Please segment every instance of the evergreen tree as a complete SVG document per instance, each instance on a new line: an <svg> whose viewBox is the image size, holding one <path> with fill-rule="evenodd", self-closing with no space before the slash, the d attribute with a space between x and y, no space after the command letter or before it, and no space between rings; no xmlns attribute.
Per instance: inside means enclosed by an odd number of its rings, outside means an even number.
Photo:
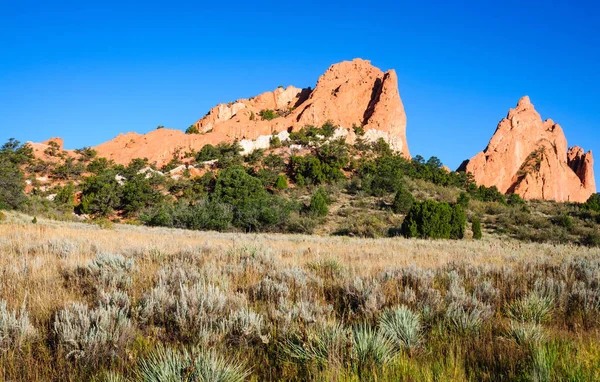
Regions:
<svg viewBox="0 0 600 382"><path fill-rule="evenodd" d="M407 190L403 187L401 187L396 194L392 205L392 209L394 213L401 214L405 214L409 212L413 205L415 201L414 195Z"/></svg>
<svg viewBox="0 0 600 382"><path fill-rule="evenodd" d="M473 238L476 240L480 240L482 239L482 235L481 224L479 218L475 217L472 221L472 226Z"/></svg>
<svg viewBox="0 0 600 382"><path fill-rule="evenodd" d="M460 205L457 204L452 207L451 230L450 239L463 239L465 234L466 219L466 215L463 209Z"/></svg>
<svg viewBox="0 0 600 382"><path fill-rule="evenodd" d="M326 199L322 192L316 191L311 198L309 208L310 213L316 216L322 217L327 215L329 211Z"/></svg>
<svg viewBox="0 0 600 382"><path fill-rule="evenodd" d="M288 185L286 177L283 175L279 175L277 178L275 185L275 188L279 190L287 189L288 187Z"/></svg>

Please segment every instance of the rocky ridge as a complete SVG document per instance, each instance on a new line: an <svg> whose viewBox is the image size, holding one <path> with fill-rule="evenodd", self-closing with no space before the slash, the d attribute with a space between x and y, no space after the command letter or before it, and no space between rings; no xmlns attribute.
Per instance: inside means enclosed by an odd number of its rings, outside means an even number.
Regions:
<svg viewBox="0 0 600 382"><path fill-rule="evenodd" d="M410 158L406 135L406 114L398 91L397 76L394 70L384 72L361 58L332 65L319 79L315 88L281 87L248 99L241 99L228 104L220 104L211 109L204 117L194 123L200 134L186 134L180 130L158 129L147 134L126 133L95 147L99 155L125 165L135 158L146 158L160 166L168 162L178 150L182 151L199 150L203 145L239 140L246 152L264 147L272 135L296 131L307 125L320 126L329 120L340 128L336 135L345 137L351 143L357 138L353 127L362 127L365 133L363 138L368 141L384 138L393 149Z"/></svg>

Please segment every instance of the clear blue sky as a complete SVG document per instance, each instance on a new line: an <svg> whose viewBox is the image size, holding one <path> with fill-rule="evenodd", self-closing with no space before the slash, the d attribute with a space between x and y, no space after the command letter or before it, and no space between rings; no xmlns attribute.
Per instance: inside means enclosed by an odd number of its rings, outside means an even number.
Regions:
<svg viewBox="0 0 600 382"><path fill-rule="evenodd" d="M398 73L400 91L408 117L408 138L411 154L434 155L453 168L485 147L498 122L522 95L529 95L544 119L550 117L563 126L570 145L577 144L600 155L600 6L591 2L508 1L436 2L352 2L322 1L224 2L178 1L129 3L125 1L34 1L4 1L0 7L0 143L12 136L22 141L41 141L55 135L65 138L67 148L93 146L128 131L147 132L161 126L184 129L205 114L215 104L255 95L281 85L312 86L330 64L361 56L384 70L394 68Z"/></svg>

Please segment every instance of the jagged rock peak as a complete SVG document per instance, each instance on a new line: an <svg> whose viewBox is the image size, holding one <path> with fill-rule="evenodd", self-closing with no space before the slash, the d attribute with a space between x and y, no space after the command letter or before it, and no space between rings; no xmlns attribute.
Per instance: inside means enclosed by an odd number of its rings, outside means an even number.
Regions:
<svg viewBox="0 0 600 382"><path fill-rule="evenodd" d="M593 158L591 152L585 153L580 147L573 147L567 151L567 141L562 128L550 119L543 121L531 102L528 96L519 99L516 108L510 110L506 118L500 122L486 149L462 165L461 169L472 173L477 183L487 186L496 186L502 192L514 192L527 199L546 199L559 201L584 202L596 191L593 169Z"/></svg>

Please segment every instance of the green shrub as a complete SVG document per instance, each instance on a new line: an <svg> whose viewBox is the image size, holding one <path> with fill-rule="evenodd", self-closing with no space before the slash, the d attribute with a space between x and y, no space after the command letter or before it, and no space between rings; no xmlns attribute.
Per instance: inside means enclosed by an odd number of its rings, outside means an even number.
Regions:
<svg viewBox="0 0 600 382"><path fill-rule="evenodd" d="M496 186L489 187L489 188L482 185L477 188L473 183L469 188L469 192L472 198L478 200L486 202L496 202L500 203L504 205L506 204L506 197L498 190Z"/></svg>
<svg viewBox="0 0 600 382"><path fill-rule="evenodd" d="M415 202L415 198L409 191L402 187L398 190L396 194L392 205L392 209L394 213L401 214L405 214L409 212Z"/></svg>
<svg viewBox="0 0 600 382"><path fill-rule="evenodd" d="M191 125L186 129L185 133L188 134L199 134L200 132L197 126L195 125Z"/></svg>
<svg viewBox="0 0 600 382"><path fill-rule="evenodd" d="M464 238L466 222L466 215L462 207L458 205L453 205L452 208L451 222L450 220L451 229L450 238L453 239L462 239Z"/></svg>
<svg viewBox="0 0 600 382"><path fill-rule="evenodd" d="M466 221L466 217L464 211L460 206L456 205L452 207L447 203L440 203L433 201L416 202L406 217L402 225L402 232L404 236L408 238L413 237L443 239L461 239L464 235L464 226Z"/></svg>
<svg viewBox="0 0 600 382"><path fill-rule="evenodd" d="M481 223L479 219L480 218L475 217L472 221L472 226L473 238L476 240L481 240L482 238L482 234Z"/></svg>
<svg viewBox="0 0 600 382"><path fill-rule="evenodd" d="M583 206L588 209L593 211L600 212L600 193L593 193Z"/></svg>
<svg viewBox="0 0 600 382"><path fill-rule="evenodd" d="M0 222L2 221L6 221L7 219L7 217L5 213L1 211L0 212Z"/></svg>
<svg viewBox="0 0 600 382"><path fill-rule="evenodd" d="M383 237L387 235L389 228L380 218L370 213L361 213L349 215L339 227L335 234L340 235L367 238L374 238Z"/></svg>
<svg viewBox="0 0 600 382"><path fill-rule="evenodd" d="M552 219L554 224L565 228L568 230L572 230L574 226L574 223L572 217L566 214L563 214L556 216Z"/></svg>
<svg viewBox="0 0 600 382"><path fill-rule="evenodd" d="M274 134L271 138L270 143L270 147L271 149L275 149L281 147L282 145L281 141L279 137L275 135Z"/></svg>
<svg viewBox="0 0 600 382"><path fill-rule="evenodd" d="M470 206L469 205L471 198L469 194L465 192L461 192L457 200L457 204L466 209Z"/></svg>
<svg viewBox="0 0 600 382"><path fill-rule="evenodd" d="M522 206L526 205L526 202L517 194L513 193L508 196L507 203L512 206Z"/></svg>
<svg viewBox="0 0 600 382"><path fill-rule="evenodd" d="M79 160L82 162L88 162L94 159L97 155L97 151L95 150L90 147L82 147L84 148L76 149L75 152L80 156Z"/></svg>
<svg viewBox="0 0 600 382"><path fill-rule="evenodd" d="M24 163L29 161L31 153L28 150L29 145L21 146L19 141L11 139L0 148L0 209L17 209L23 207L27 199L24 193L25 185L24 175L19 166Z"/></svg>
<svg viewBox="0 0 600 382"><path fill-rule="evenodd" d="M279 190L287 189L288 187L287 178L283 175L279 175L275 183L275 188Z"/></svg>
<svg viewBox="0 0 600 382"><path fill-rule="evenodd" d="M74 192L75 188L72 182L70 182L59 190L56 194L54 201L57 205L64 205L68 206L72 208L74 203Z"/></svg>
<svg viewBox="0 0 600 382"><path fill-rule="evenodd" d="M365 130L364 130L363 126L354 124L352 127L355 134L359 137L363 136L365 134Z"/></svg>
<svg viewBox="0 0 600 382"><path fill-rule="evenodd" d="M245 161L247 163L253 165L257 163L263 158L265 151L264 149L255 149L250 153L246 156Z"/></svg>
<svg viewBox="0 0 600 382"><path fill-rule="evenodd" d="M599 230L593 230L593 231L586 234L583 240L583 244L589 246L600 246L600 232L597 231Z"/></svg>
<svg viewBox="0 0 600 382"><path fill-rule="evenodd" d="M100 216L107 216L116 208L121 204L122 187L116 179L119 175L117 171L109 168L96 175L85 178L82 184L82 199L79 207L80 213L89 214Z"/></svg>
<svg viewBox="0 0 600 382"><path fill-rule="evenodd" d="M313 234L315 229L319 223L319 219L309 216L300 215L296 213L292 213L286 221L285 230L290 233L309 234Z"/></svg>
<svg viewBox="0 0 600 382"><path fill-rule="evenodd" d="M268 109L264 109L259 112L259 116L264 120L268 120L268 121L276 118L279 116L275 111Z"/></svg>
<svg viewBox="0 0 600 382"><path fill-rule="evenodd" d="M323 193L319 191L320 189L315 192L311 198L309 208L310 213L315 216L319 216L321 217L327 215L329 211L327 201Z"/></svg>
<svg viewBox="0 0 600 382"><path fill-rule="evenodd" d="M145 207L160 203L162 200L162 194L152 186L150 179L144 174L137 174L125 182L122 190L120 208L125 211L126 214L131 215L135 214Z"/></svg>
<svg viewBox="0 0 600 382"><path fill-rule="evenodd" d="M214 146L210 144L205 144L197 154L196 156L196 160L197 162L201 162L213 160L218 158L219 154L219 150Z"/></svg>

